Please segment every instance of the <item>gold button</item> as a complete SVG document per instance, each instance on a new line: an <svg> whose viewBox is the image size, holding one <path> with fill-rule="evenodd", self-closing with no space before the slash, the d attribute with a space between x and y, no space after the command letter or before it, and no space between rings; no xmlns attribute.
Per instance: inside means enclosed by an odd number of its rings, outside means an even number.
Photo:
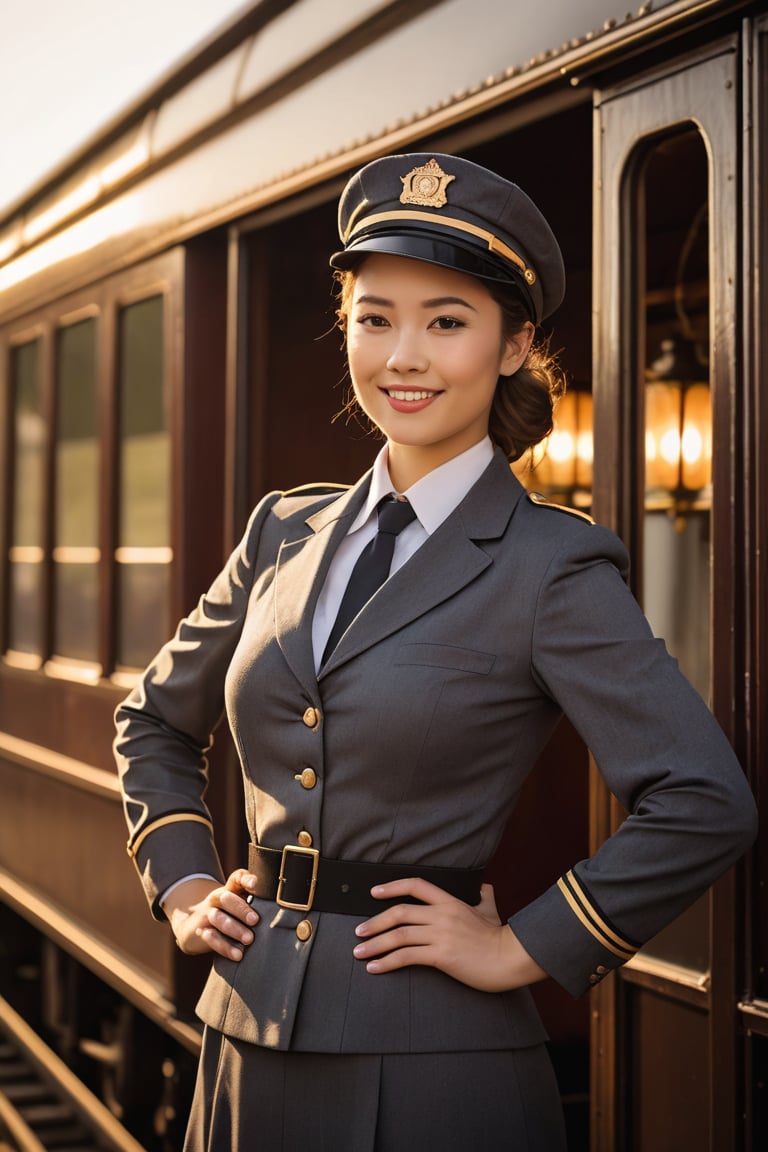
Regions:
<svg viewBox="0 0 768 1152"><path fill-rule="evenodd" d="M600 982L601 977L594 973L589 976L589 985L595 985Z"/></svg>
<svg viewBox="0 0 768 1152"><path fill-rule="evenodd" d="M298 835L298 843L301 847L308 848L312 846L313 840L312 836L307 830L301 830Z"/></svg>
<svg viewBox="0 0 768 1152"><path fill-rule="evenodd" d="M320 710L310 706L305 711L302 718L305 725L311 729L315 729L320 726L321 716Z"/></svg>
<svg viewBox="0 0 768 1152"><path fill-rule="evenodd" d="M295 779L300 782L303 788L309 790L315 787L317 780L316 772L311 768L305 768L302 773L295 776Z"/></svg>
<svg viewBox="0 0 768 1152"><path fill-rule="evenodd" d="M304 920L300 921L296 927L296 936L300 941L305 942L310 939L313 930L311 922L305 918Z"/></svg>
<svg viewBox="0 0 768 1152"><path fill-rule="evenodd" d="M604 966L598 965L595 970L597 974L604 976L609 972L608 968Z"/></svg>

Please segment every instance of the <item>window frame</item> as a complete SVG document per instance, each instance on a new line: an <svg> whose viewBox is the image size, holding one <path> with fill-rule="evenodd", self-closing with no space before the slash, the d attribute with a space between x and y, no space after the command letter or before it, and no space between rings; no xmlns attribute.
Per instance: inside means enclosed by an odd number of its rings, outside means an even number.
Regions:
<svg viewBox="0 0 768 1152"><path fill-rule="evenodd" d="M53 673L69 674L78 678L91 679L101 673L97 660L83 660L57 652L56 619L58 611L56 584L56 552L61 546L57 540L57 497L56 493L59 439L60 361L61 335L65 331L81 323L94 321L94 360L96 416L96 434L98 453L98 481L100 493L103 476L103 453L101 444L98 397L99 385L99 341L101 313L97 305L86 305L59 317L52 327L50 336L53 361L53 392L51 404L50 444L51 462L50 491L50 521L51 525L50 556L51 582L49 612L50 624L50 652L48 663L54 665ZM96 548L99 552L97 572L97 584L99 579L102 557L100 549L99 500L97 505L96 528ZM98 646L98 625L97 621L97 642Z"/></svg>
<svg viewBox="0 0 768 1152"><path fill-rule="evenodd" d="M8 654L10 663L17 668L34 669L41 667L50 626L47 589L49 585L50 524L46 512L48 505L47 491L51 449L50 432L51 399L50 366L48 359L47 326L43 323L31 323L27 322L9 341L3 357L6 384L3 396L6 432L5 463L3 468L5 496L3 503L2 619L0 623L0 635L3 655ZM46 435L43 447L43 490L46 494L42 517L41 532L43 555L41 566L41 620L39 632L41 643L41 654L36 654L8 648L11 636L10 619L12 590L11 567L12 534L14 526L15 496L15 471L17 452L15 437L15 411L16 393L13 366L15 354L19 349L39 341L39 379L41 407L46 419Z"/></svg>
<svg viewBox="0 0 768 1152"><path fill-rule="evenodd" d="M115 550L117 539L119 443L118 421L119 351L117 346L120 310L155 295L163 297L163 388L170 447L170 537L169 616L173 621L181 612L179 561L183 547L180 510L183 491L181 449L184 429L183 380L183 342L184 250L179 248L44 306L35 315L23 318L0 329L0 403L6 416L6 434L0 448L0 475L5 480L0 519L0 664L7 668L48 677L94 684L105 681L121 687L134 684L141 669L117 667ZM92 316L96 322L96 390L100 497L98 515L99 583L96 661L77 661L55 653L53 568L56 405L57 396L59 332L67 326ZM33 659L9 649L9 614L11 607L9 562L14 504L14 448L12 350L38 337L41 341L41 383L46 424L44 495L44 586L42 602L42 653Z"/></svg>

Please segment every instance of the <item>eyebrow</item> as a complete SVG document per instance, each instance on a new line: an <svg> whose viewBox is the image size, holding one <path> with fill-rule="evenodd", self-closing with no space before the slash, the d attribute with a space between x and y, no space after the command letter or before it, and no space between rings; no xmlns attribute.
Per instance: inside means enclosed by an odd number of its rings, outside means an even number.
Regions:
<svg viewBox="0 0 768 1152"><path fill-rule="evenodd" d="M422 308L429 309L452 305L463 306L473 311L477 311L469 302L462 298L450 296L445 296L426 300L422 302ZM386 307L395 307L395 302L386 298L379 297L369 294L358 296L357 303L362 304Z"/></svg>

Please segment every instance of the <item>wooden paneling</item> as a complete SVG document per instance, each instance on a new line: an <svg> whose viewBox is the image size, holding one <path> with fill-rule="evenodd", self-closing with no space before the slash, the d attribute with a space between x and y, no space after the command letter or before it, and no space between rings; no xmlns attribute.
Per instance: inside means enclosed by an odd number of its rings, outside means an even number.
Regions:
<svg viewBox="0 0 768 1152"><path fill-rule="evenodd" d="M80 787L62 777L58 779L16 764L4 757L0 759L0 867L82 925L168 982L168 950L162 946L163 929L152 922L134 870L125 850L126 835L121 803L117 792L111 798Z"/></svg>
<svg viewBox="0 0 768 1152"><path fill-rule="evenodd" d="M708 1020L706 1014L643 989L627 986L627 1097L623 1103L631 1136L631 1152L700 1152L711 1147L709 1129L709 1106L712 1094L708 1053Z"/></svg>

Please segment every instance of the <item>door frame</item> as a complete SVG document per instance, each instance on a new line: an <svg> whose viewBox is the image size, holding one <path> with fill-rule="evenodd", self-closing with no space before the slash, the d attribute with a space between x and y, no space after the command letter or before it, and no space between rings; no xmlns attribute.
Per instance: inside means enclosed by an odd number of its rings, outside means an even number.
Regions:
<svg viewBox="0 0 768 1152"><path fill-rule="evenodd" d="M595 94L594 330L593 335L595 427L594 516L622 535L632 554L638 545L642 491L638 482L635 383L642 368L639 337L630 180L633 159L647 141L688 124L700 130L709 155L710 365L713 398L712 619L713 653L712 708L738 754L744 752L743 652L738 637L745 634L746 622L740 617L747 577L734 509L740 507L742 476L737 471L741 435L738 314L740 261L740 42L734 34L650 74ZM629 1033L628 1005L636 989L648 989L664 1001L685 1004L707 1014L709 1084L718 1088L707 1093L710 1152L731 1152L736 1148L739 1094L736 995L742 941L737 941L737 881L733 870L709 892L711 935L709 971L702 974L640 955L593 992L592 1059L592 1152L629 1152L636 1147L621 1102L626 1099ZM591 850L595 850L624 817L594 768L591 781Z"/></svg>

